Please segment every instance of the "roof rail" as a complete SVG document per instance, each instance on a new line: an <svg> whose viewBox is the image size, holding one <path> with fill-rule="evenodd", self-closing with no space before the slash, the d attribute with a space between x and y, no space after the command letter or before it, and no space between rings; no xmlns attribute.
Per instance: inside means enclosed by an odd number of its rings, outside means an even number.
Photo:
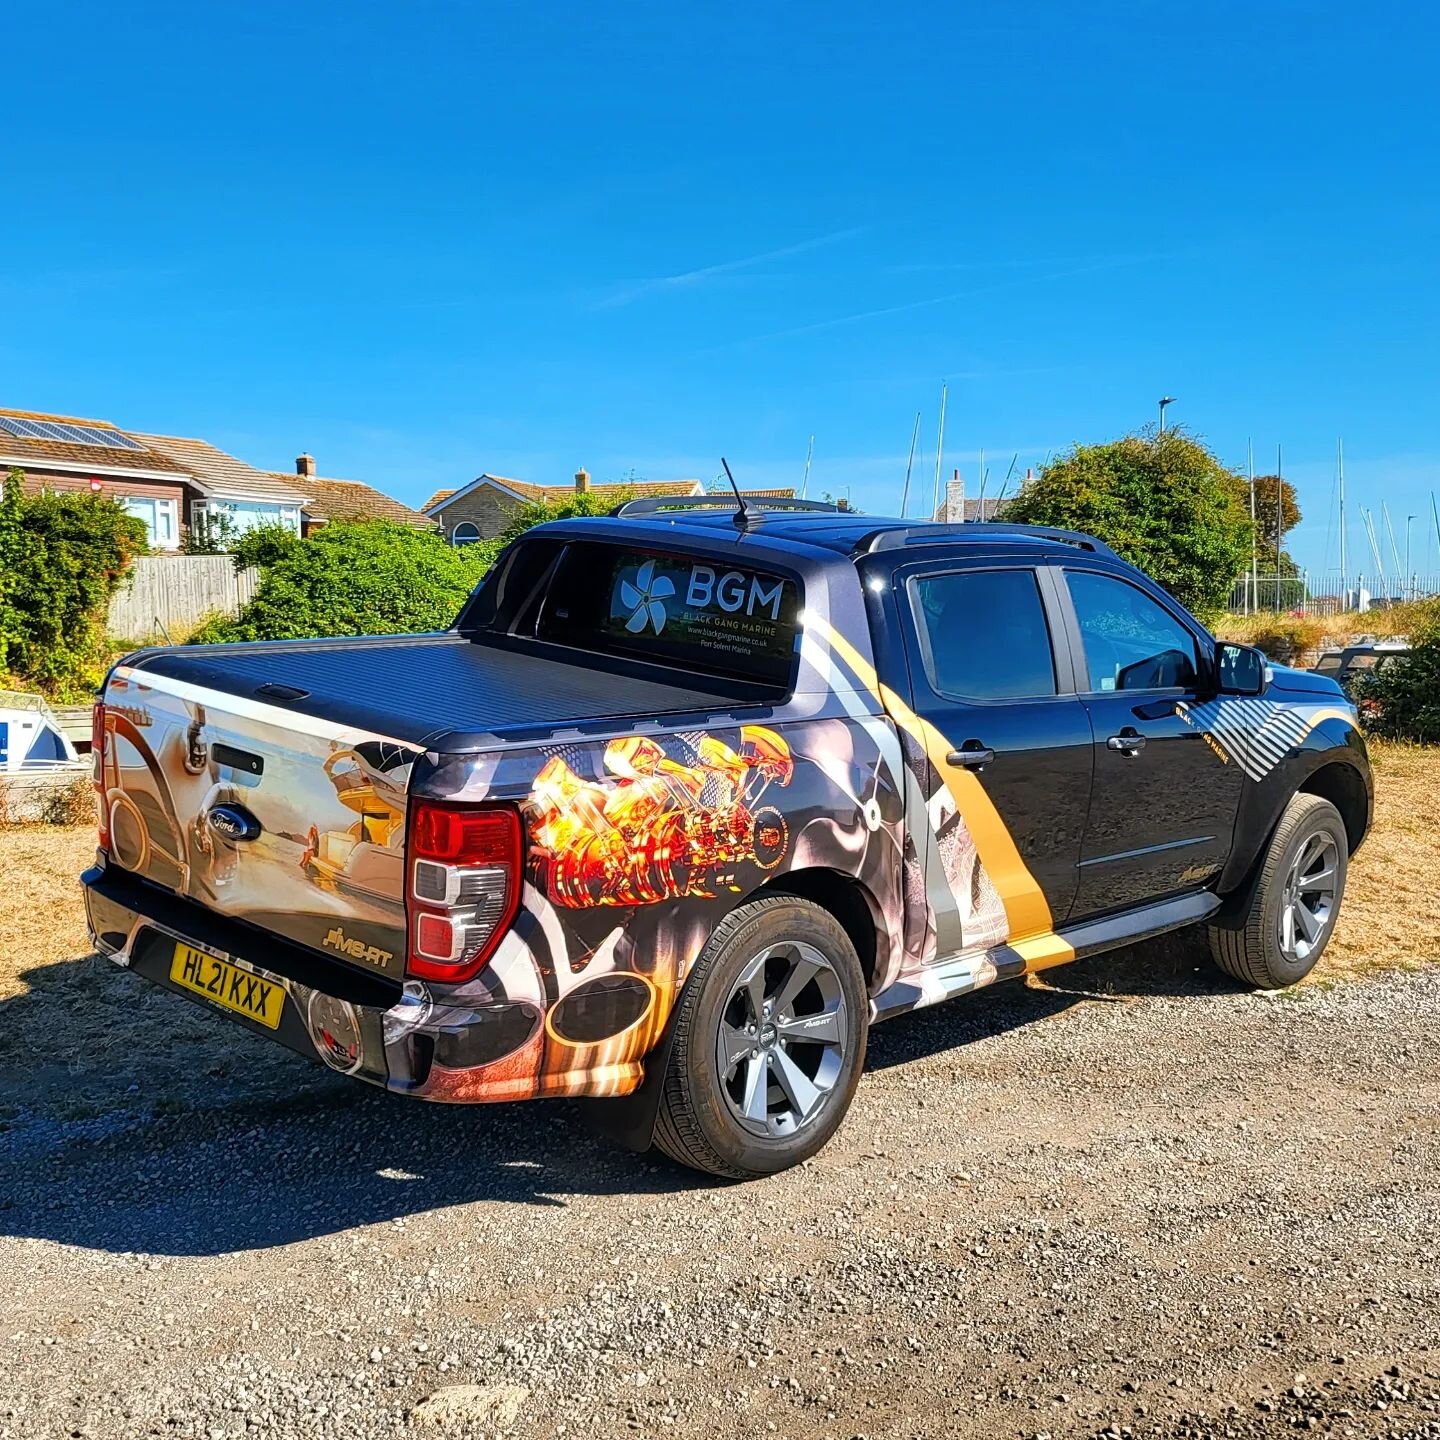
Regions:
<svg viewBox="0 0 1440 1440"><path fill-rule="evenodd" d="M735 511L737 507L734 494L718 492L696 497L645 497L622 503L610 512L611 517L624 517L655 514L667 510L713 509L717 508ZM781 497L768 497L745 494L746 508L762 510L787 510L836 514L848 513L833 503Z"/></svg>
<svg viewBox="0 0 1440 1440"><path fill-rule="evenodd" d="M1101 541L1082 533L1058 528L1018 524L1001 521L969 521L948 523L927 522L917 525L880 531L857 547L862 554L901 548L914 544L935 543L962 537L979 539L989 534L1000 538L1009 536L1054 541L1112 559L1120 559L1113 550Z"/></svg>

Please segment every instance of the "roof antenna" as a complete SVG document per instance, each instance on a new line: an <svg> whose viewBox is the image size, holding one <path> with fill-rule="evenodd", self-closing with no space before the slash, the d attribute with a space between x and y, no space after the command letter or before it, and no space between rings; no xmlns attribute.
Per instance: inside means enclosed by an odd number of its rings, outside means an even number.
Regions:
<svg viewBox="0 0 1440 1440"><path fill-rule="evenodd" d="M738 509L732 521L738 528L744 528L754 522L750 509L736 482L726 459L721 456L722 466L736 497Z"/></svg>

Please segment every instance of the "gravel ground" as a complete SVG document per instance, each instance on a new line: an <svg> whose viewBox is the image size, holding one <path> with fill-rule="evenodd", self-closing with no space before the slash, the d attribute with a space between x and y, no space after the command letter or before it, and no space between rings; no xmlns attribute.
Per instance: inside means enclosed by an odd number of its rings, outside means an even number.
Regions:
<svg viewBox="0 0 1440 1440"><path fill-rule="evenodd" d="M658 1161L611 1150L567 1104L441 1110L372 1093L236 1031L224 1064L150 1066L144 1051L106 1041L137 982L100 965L81 987L61 965L30 972L27 992L5 1003L5 1031L69 1004L70 1052L49 1069L6 1070L8 1110L0 1136L0 1436L366 1437L395 1435L618 1436L1273 1436L1297 1432L1440 1438L1440 1086L1432 1019L1440 1005L1440 972L1403 973L1272 996L1233 993L1184 941L1051 972L1048 987L1011 985L876 1029L868 1072L847 1125L825 1153L795 1173L745 1186L715 1185ZM193 1024L194 1008L159 992L146 999L148 1025Z"/></svg>

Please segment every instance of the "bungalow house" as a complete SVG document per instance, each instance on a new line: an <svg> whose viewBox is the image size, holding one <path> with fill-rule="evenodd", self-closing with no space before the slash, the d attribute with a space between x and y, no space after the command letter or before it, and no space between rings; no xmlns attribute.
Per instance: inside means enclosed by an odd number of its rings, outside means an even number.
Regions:
<svg viewBox="0 0 1440 1440"><path fill-rule="evenodd" d="M27 491L86 491L109 495L145 523L152 550L178 549L190 497L195 493L192 480L183 463L106 421L0 408L0 473L19 468Z"/></svg>
<svg viewBox="0 0 1440 1440"><path fill-rule="evenodd" d="M384 517L424 528L433 528L434 521L361 482L317 477L314 458L307 453L297 458L295 474L260 470L202 440L182 437L141 436L145 441L185 464L204 494L191 506L193 514L227 514L240 532L261 524L278 523L307 535L329 521Z"/></svg>
<svg viewBox="0 0 1440 1440"><path fill-rule="evenodd" d="M386 519L430 530L436 529L436 521L359 481L318 477L314 457L306 453L297 458L295 475L269 472L302 495L302 522L305 535L328 522L373 519Z"/></svg>
<svg viewBox="0 0 1440 1440"><path fill-rule="evenodd" d="M201 439L124 431L110 422L0 408L0 474L18 467L26 490L76 490L108 495L145 523L151 551L178 551L185 528L208 516L226 514L239 532L261 524L280 524L306 535L327 521L379 516L430 529L435 522L361 482L318 478L312 456L301 455L294 475L257 469Z"/></svg>
<svg viewBox="0 0 1440 1440"><path fill-rule="evenodd" d="M573 487L541 485L483 473L461 488L437 491L421 508L423 513L435 519L447 541L457 546L499 536L525 503L561 500L581 493L617 503L626 498L683 498L704 496L705 488L698 480L642 481L593 485L589 473L582 469L576 473ZM747 498L793 498L793 488L742 491Z"/></svg>
<svg viewBox="0 0 1440 1440"><path fill-rule="evenodd" d="M194 524L227 516L238 533L266 524L279 524L298 533L302 530L303 495L293 487L198 438L136 434L136 439L170 458L186 470L193 491L186 523Z"/></svg>

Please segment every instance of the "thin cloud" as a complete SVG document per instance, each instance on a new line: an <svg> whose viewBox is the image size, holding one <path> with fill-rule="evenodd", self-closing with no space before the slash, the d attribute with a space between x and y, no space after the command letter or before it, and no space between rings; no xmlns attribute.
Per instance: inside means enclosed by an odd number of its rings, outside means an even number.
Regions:
<svg viewBox="0 0 1440 1440"><path fill-rule="evenodd" d="M1115 269L1142 263L1150 257L1127 257L1122 259L1107 260L1038 275L1028 275L969 289L849 314L794 327L729 341L710 349L723 350L738 346L804 335L878 318L920 310L988 294L1104 270Z"/></svg>
<svg viewBox="0 0 1440 1440"><path fill-rule="evenodd" d="M616 308L653 294L699 286L712 279L748 270L755 266L809 252L836 243L860 233L860 227L851 227L772 250L671 275L637 280L622 287L599 302L598 308Z"/></svg>

